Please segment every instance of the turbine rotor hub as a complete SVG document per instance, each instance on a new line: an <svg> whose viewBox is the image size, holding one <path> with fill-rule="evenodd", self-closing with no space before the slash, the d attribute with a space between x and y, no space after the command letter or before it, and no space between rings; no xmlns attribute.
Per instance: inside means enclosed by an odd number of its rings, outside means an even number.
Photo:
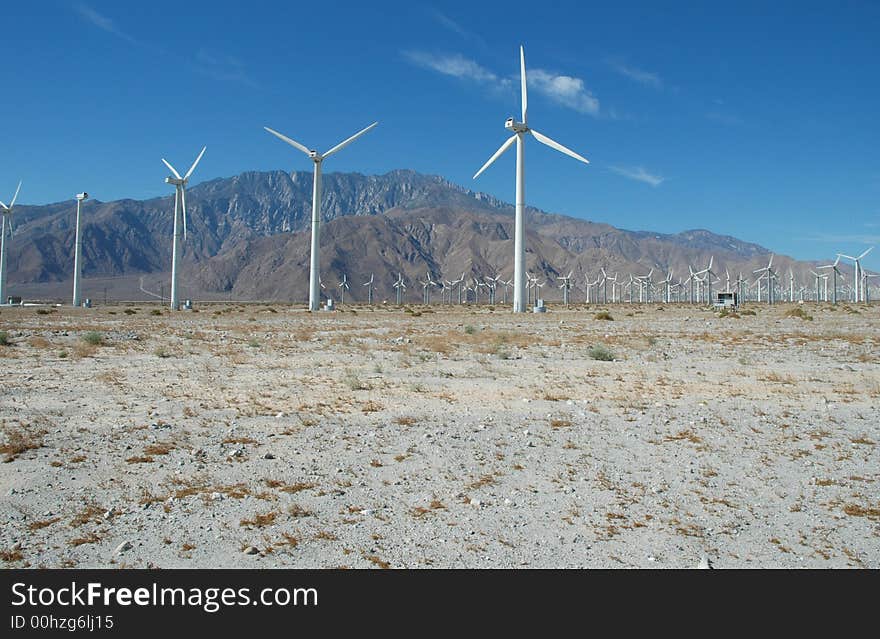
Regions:
<svg viewBox="0 0 880 639"><path fill-rule="evenodd" d="M529 127L525 124L521 122L517 121L512 117L505 120L505 128L515 133L524 133L529 131Z"/></svg>

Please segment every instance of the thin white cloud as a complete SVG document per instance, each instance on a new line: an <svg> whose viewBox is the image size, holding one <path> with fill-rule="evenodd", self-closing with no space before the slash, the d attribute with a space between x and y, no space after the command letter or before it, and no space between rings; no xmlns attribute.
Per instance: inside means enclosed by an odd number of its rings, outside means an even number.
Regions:
<svg viewBox="0 0 880 639"><path fill-rule="evenodd" d="M414 65L449 76L475 82L497 91L508 90L519 85L519 76L502 77L475 61L460 54L446 54L440 55L419 51L402 51L404 57ZM556 103L584 114L598 116L600 112L600 101L587 89L583 80L579 78L550 72L543 69L527 69L528 84L531 89L549 98Z"/></svg>
<svg viewBox="0 0 880 639"><path fill-rule="evenodd" d="M607 63L611 69L624 76L634 81L643 85L659 89L663 86L662 80L658 74L627 64L620 60L614 59L608 59Z"/></svg>
<svg viewBox="0 0 880 639"><path fill-rule="evenodd" d="M420 51L404 51L403 54L406 59L417 66L431 70L449 76L472 81L482 84L494 89L501 89L511 86L510 80L501 77L470 59L466 58L460 54L438 55Z"/></svg>
<svg viewBox="0 0 880 639"><path fill-rule="evenodd" d="M73 7L80 15L85 20L94 26L116 36L133 44L137 43L136 39L119 29L115 24L113 20L84 4L77 4Z"/></svg>
<svg viewBox="0 0 880 639"><path fill-rule="evenodd" d="M662 176L650 173L644 167L631 167L611 166L610 169L615 173L629 179L645 183L650 185L655 188L666 180Z"/></svg>
<svg viewBox="0 0 880 639"><path fill-rule="evenodd" d="M552 73L542 69L527 70L527 79L530 86L559 104L585 114L597 116L600 110L599 100L590 93L586 88L583 80L575 77Z"/></svg>

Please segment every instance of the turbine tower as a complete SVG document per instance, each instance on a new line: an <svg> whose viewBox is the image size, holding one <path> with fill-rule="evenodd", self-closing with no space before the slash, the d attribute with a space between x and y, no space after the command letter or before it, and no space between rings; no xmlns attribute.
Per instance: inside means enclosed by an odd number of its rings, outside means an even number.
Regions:
<svg viewBox="0 0 880 639"><path fill-rule="evenodd" d="M83 201L89 197L87 192L77 193L75 197L77 202L76 215L75 246L73 288L72 305L77 308L81 303L80 286L82 268L81 259L81 206Z"/></svg>
<svg viewBox="0 0 880 639"><path fill-rule="evenodd" d="M204 146L198 156L188 171L182 177L169 162L162 158L162 162L169 168L173 175L165 178L165 182L175 186L174 220L173 227L172 272L171 293L171 310L179 310L178 263L182 248L180 244L181 234L181 218L182 224L183 241L186 241L186 209L185 190L187 182L206 151Z"/></svg>
<svg viewBox="0 0 880 639"><path fill-rule="evenodd" d="M0 200L0 214L2 214L2 222L0 222L0 305L7 303L7 290L6 286L7 274L7 235L11 238L13 234L12 217L13 208L21 187L21 181L20 181L13 197L8 206Z"/></svg>
<svg viewBox="0 0 880 639"><path fill-rule="evenodd" d="M520 50L522 122L518 122L512 117L507 119L504 126L509 131L513 133L472 178L475 179L497 160L515 141L517 146L516 168L514 284L513 312L526 312L525 288L526 282L525 272L524 193L525 183L524 150L525 133L530 133L540 142L586 164L588 160L560 144L529 127L527 117L528 106L526 73L523 46Z"/></svg>
<svg viewBox="0 0 880 639"><path fill-rule="evenodd" d="M320 305L319 274L320 217L321 211L321 170L323 160L342 149L378 125L378 121L374 123L338 144L322 154L315 150L311 150L290 138L268 127L264 127L265 130L290 145L306 154L314 162L311 236L310 276L309 295L309 311L317 311Z"/></svg>

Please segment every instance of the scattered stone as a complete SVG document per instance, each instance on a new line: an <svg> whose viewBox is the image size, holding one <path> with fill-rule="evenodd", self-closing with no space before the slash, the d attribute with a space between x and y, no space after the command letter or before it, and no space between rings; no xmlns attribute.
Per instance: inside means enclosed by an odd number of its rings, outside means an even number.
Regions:
<svg viewBox="0 0 880 639"><path fill-rule="evenodd" d="M121 554L133 548L132 542L125 540L116 547L114 554Z"/></svg>
<svg viewBox="0 0 880 639"><path fill-rule="evenodd" d="M274 454L270 452L266 452L262 457L263 457L263 459L271 460L275 459L275 455Z"/></svg>
<svg viewBox="0 0 880 639"><path fill-rule="evenodd" d="M247 546L243 551L244 554L249 555L256 555L260 553L259 549L253 546Z"/></svg>
<svg viewBox="0 0 880 639"><path fill-rule="evenodd" d="M698 569L712 569L711 562L707 555L703 555L696 567Z"/></svg>

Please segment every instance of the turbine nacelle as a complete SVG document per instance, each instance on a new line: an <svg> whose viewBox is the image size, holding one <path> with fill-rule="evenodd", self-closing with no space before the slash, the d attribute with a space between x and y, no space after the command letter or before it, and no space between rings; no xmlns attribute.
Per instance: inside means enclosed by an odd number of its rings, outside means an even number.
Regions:
<svg viewBox="0 0 880 639"><path fill-rule="evenodd" d="M181 178L177 178L173 176L169 176L165 178L165 182L172 185L179 186L185 186L188 180Z"/></svg>
<svg viewBox="0 0 880 639"><path fill-rule="evenodd" d="M504 127L508 130L514 133L525 133L530 130L528 126L524 123L518 121L511 117L505 121Z"/></svg>

